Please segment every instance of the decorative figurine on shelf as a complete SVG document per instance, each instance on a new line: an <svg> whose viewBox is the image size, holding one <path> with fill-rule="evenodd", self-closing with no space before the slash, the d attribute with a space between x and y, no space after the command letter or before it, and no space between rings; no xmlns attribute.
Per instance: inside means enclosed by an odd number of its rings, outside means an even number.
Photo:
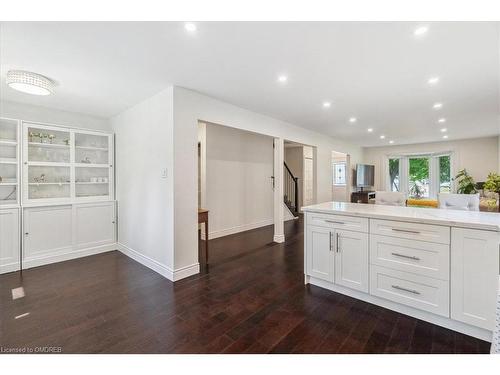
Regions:
<svg viewBox="0 0 500 375"><path fill-rule="evenodd" d="M81 163L90 164L91 164L91 161L89 157L84 157L86 158L82 160Z"/></svg>
<svg viewBox="0 0 500 375"><path fill-rule="evenodd" d="M29 133L29 142L33 142L33 138L35 135L35 133L31 131Z"/></svg>
<svg viewBox="0 0 500 375"><path fill-rule="evenodd" d="M53 142L53 139L57 137L53 134L49 134L48 136L50 144L54 143Z"/></svg>
<svg viewBox="0 0 500 375"><path fill-rule="evenodd" d="M65 145L69 146L70 142L70 140L68 139L64 139L63 142Z"/></svg>

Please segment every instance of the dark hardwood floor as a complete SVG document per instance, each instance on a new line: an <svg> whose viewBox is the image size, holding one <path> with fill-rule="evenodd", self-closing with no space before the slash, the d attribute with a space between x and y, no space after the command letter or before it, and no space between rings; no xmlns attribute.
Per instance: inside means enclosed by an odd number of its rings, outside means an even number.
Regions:
<svg viewBox="0 0 500 375"><path fill-rule="evenodd" d="M316 287L303 285L303 237L301 220L286 223L286 244L272 244L272 226L210 241L210 267L201 274L173 283L116 251L27 270L22 277L17 273L0 275L0 348L17 348L60 347L63 353L488 353L490 344L401 314ZM26 297L12 300L11 289L24 286Z"/></svg>

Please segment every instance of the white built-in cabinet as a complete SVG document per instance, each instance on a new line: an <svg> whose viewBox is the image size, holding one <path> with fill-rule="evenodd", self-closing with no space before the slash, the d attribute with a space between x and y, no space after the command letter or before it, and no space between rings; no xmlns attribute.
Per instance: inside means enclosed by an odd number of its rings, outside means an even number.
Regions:
<svg viewBox="0 0 500 375"><path fill-rule="evenodd" d="M3 273L15 271L19 269L20 265L20 234L19 230L20 226L20 221L19 208L11 208L7 209L0 209L0 274Z"/></svg>
<svg viewBox="0 0 500 375"><path fill-rule="evenodd" d="M306 262L307 274L316 278L359 291L368 292L369 283L368 262L369 250L367 233L338 228L342 226L351 226L360 230L367 229L367 225L359 221L349 222L348 218L330 220L320 215L311 215L308 220L319 225L306 225Z"/></svg>
<svg viewBox="0 0 500 375"><path fill-rule="evenodd" d="M496 300L500 267L500 233L496 232L458 228L452 228L451 237L452 254L451 261L451 317L456 320L489 330L493 329L495 322Z"/></svg>
<svg viewBox="0 0 500 375"><path fill-rule="evenodd" d="M30 122L14 119L0 118L0 273L4 273L79 257L113 249L116 242L116 203L114 199L113 163L114 147L113 134L62 126Z"/></svg>

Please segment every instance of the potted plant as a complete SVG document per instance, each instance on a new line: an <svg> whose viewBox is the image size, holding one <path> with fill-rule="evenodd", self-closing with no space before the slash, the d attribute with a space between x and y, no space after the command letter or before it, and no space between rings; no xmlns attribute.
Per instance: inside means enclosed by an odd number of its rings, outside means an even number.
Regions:
<svg viewBox="0 0 500 375"><path fill-rule="evenodd" d="M490 173L489 173L488 177L484 185L484 189L488 191L493 192L500 195L500 174L492 172ZM500 204L498 210L500 213Z"/></svg>
<svg viewBox="0 0 500 375"><path fill-rule="evenodd" d="M457 188L457 193L460 194L476 194L477 192L476 188L476 184L473 178L468 173L465 169L461 169L455 177L455 179L458 183Z"/></svg>

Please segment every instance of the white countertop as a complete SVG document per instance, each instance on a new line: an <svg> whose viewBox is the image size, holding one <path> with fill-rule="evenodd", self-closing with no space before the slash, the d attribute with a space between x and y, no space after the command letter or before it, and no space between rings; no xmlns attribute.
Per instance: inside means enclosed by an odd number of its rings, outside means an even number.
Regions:
<svg viewBox="0 0 500 375"><path fill-rule="evenodd" d="M308 212L313 212L351 216L355 216L371 218L431 224L496 231L500 232L500 213L490 212L467 211L430 208L409 207L354 203L338 202L327 202L319 204L303 207L301 211Z"/></svg>

